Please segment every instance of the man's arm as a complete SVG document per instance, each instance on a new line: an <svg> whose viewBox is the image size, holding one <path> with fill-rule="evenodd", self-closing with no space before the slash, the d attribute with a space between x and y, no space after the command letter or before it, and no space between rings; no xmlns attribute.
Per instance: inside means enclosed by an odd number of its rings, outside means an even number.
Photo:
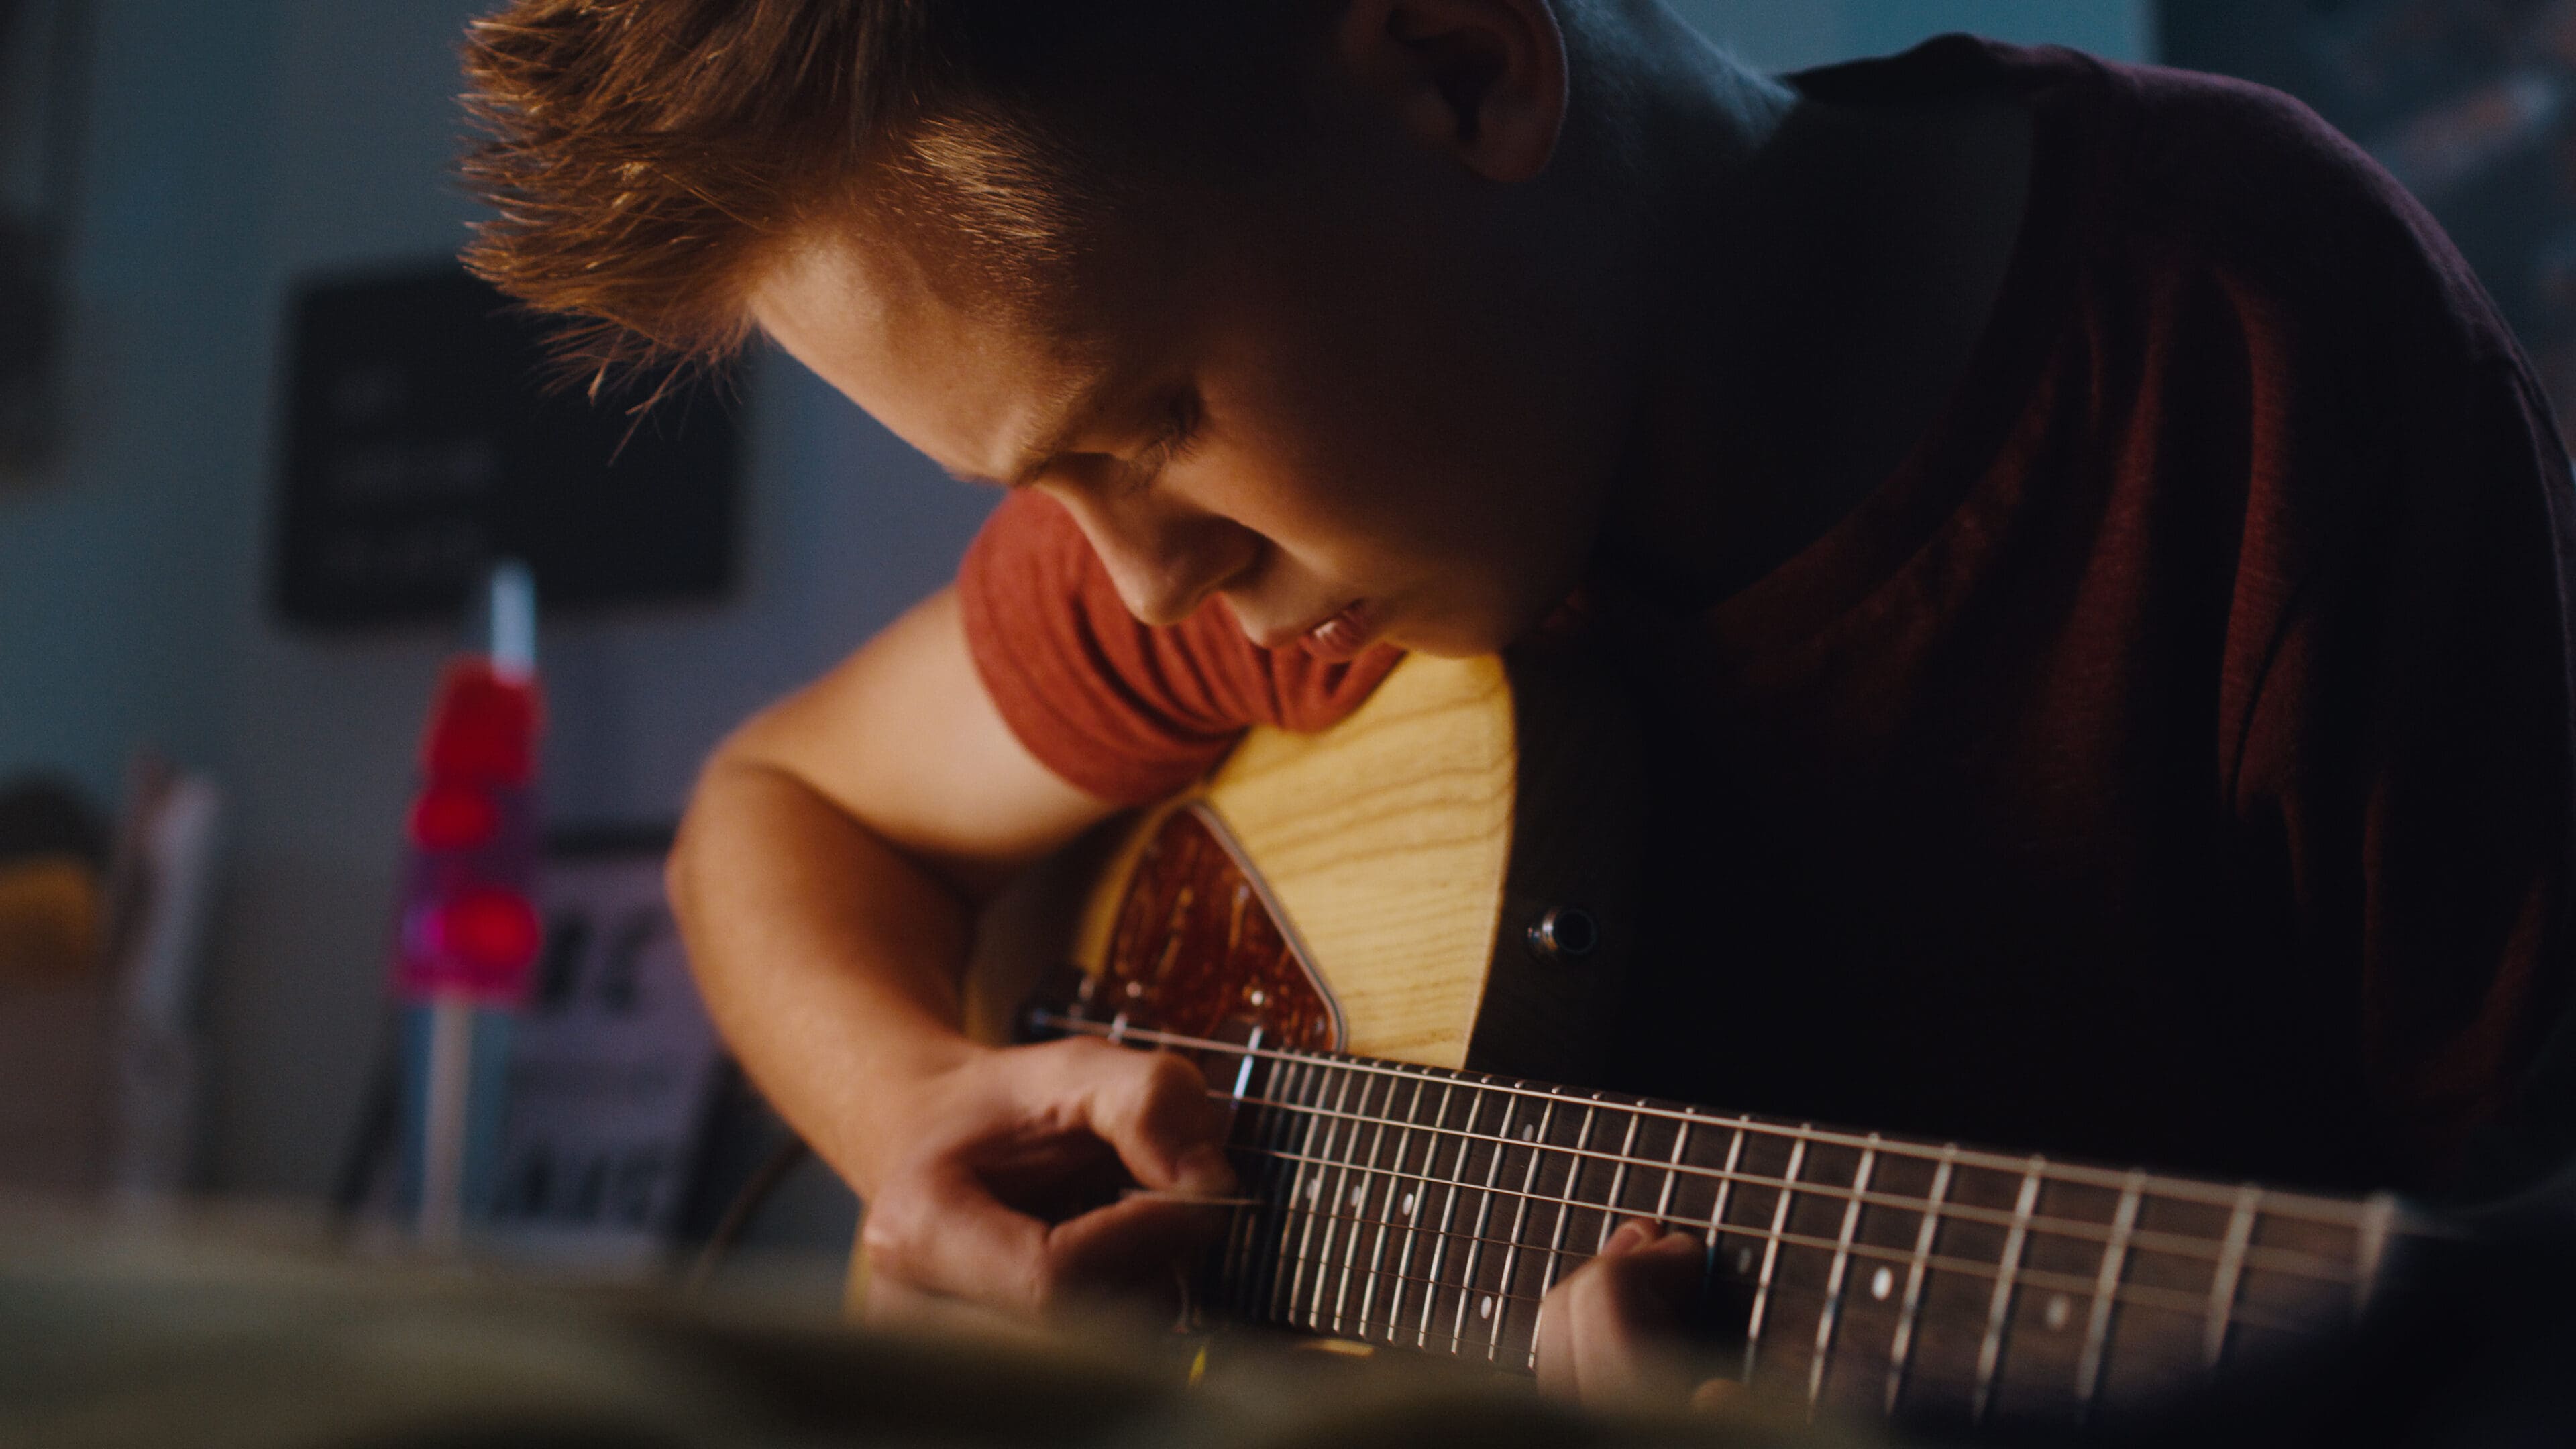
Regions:
<svg viewBox="0 0 2576 1449"><path fill-rule="evenodd" d="M1112 807L1055 777L1020 744L987 696L969 654L953 590L926 600L821 680L756 717L720 747L703 775L671 857L670 895L713 1018L772 1103L869 1202L865 1247L877 1272L921 1288L1020 1311L1042 1311L1069 1289L1151 1279L1188 1240L1189 1210L1154 1201L1115 1205L1057 1222L1023 1208L1112 1154L1143 1185L1221 1192L1229 1183L1201 1078L1184 1060L1077 1041L1008 1050L975 1045L959 1034L959 984L975 896L1108 814Z"/></svg>

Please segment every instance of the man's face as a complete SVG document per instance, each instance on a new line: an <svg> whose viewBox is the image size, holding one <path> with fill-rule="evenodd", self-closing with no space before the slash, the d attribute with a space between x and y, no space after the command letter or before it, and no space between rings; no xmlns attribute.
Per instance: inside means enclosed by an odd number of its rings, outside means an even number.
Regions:
<svg viewBox="0 0 2576 1449"><path fill-rule="evenodd" d="M1101 283L1108 321L1086 333L1079 355L1036 330L953 304L910 245L855 232L811 238L768 269L751 294L754 319L790 353L954 475L1040 489L1068 508L1133 614L1149 623L1173 623L1216 594L1255 643L1345 658L1377 640L1445 656L1493 652L1537 624L1578 582L1622 422L1599 367L1587 367L1567 299L1527 283L1525 258L1492 255L1440 219L1437 197L1337 209L1358 225L1270 215L1218 221L1144 265Z"/></svg>

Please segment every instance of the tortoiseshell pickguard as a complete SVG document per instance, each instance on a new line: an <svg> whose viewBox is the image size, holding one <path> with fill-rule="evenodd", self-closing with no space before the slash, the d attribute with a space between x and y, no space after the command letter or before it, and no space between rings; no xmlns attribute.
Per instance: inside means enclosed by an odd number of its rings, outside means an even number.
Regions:
<svg viewBox="0 0 2576 1449"><path fill-rule="evenodd" d="M1331 1051L1342 1044L1340 1011L1293 946L1263 891L1228 849L1204 807L1193 805L1170 811L1137 859L1120 905L1101 977L1086 991L1088 1015L1125 1014L1136 1024L1191 1037L1214 1038L1228 1021L1257 1024L1271 1047Z"/></svg>

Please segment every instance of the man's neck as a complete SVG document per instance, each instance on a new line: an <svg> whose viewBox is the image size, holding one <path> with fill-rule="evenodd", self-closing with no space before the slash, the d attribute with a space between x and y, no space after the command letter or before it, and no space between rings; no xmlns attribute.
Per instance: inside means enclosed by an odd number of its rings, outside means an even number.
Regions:
<svg viewBox="0 0 2576 1449"><path fill-rule="evenodd" d="M1683 126L1667 127L1658 180L1677 203L1656 218L1666 324L1655 340L1628 466L1604 516L1602 566L1675 605L1713 603L1767 573L1821 536L1891 475L1945 407L1971 359L2004 281L2026 207L2031 133L2027 109L2010 100L1884 109L1831 106L1805 98L1754 111L1736 164L1709 169ZM1740 101L1699 113L1696 124L1743 126L1749 111Z"/></svg>

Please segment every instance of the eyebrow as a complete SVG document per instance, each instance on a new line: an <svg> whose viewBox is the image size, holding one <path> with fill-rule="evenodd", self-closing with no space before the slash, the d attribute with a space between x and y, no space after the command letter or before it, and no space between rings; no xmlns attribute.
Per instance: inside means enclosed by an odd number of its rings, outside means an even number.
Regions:
<svg viewBox="0 0 2576 1449"><path fill-rule="evenodd" d="M1121 380L1105 369L1095 373L1061 397L1054 422L1016 452L1014 460L1000 481L1005 488L1020 489L1032 483L1063 455L1072 439L1096 425L1109 408Z"/></svg>

